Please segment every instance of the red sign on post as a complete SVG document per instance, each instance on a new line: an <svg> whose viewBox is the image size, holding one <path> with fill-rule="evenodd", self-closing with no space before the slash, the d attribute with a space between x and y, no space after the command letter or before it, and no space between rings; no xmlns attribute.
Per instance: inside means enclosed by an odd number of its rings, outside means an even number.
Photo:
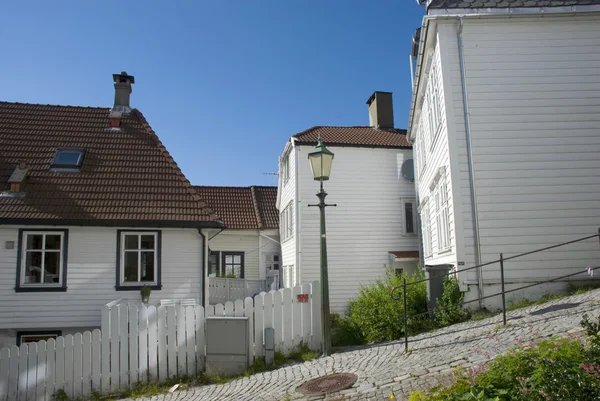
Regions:
<svg viewBox="0 0 600 401"><path fill-rule="evenodd" d="M297 301L300 303L308 303L309 295L310 294L298 294L297 297Z"/></svg>

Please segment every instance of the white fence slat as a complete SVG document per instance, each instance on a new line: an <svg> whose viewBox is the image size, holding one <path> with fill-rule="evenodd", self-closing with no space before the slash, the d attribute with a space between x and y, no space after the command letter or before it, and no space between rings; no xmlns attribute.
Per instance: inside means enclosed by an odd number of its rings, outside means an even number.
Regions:
<svg viewBox="0 0 600 401"><path fill-rule="evenodd" d="M315 281L309 285L311 285L312 313L312 340L311 342L313 350L319 350L322 348L321 345L321 292L319 281Z"/></svg>
<svg viewBox="0 0 600 401"><path fill-rule="evenodd" d="M236 299L234 303L234 309L233 316L238 317L243 317L244 315L244 300L242 299Z"/></svg>
<svg viewBox="0 0 600 401"><path fill-rule="evenodd" d="M151 380L158 380L159 376L158 369L158 353L157 330L157 326L158 312L155 306L152 305L148 307L148 375Z"/></svg>
<svg viewBox="0 0 600 401"><path fill-rule="evenodd" d="M265 354L264 353L263 337L264 335L264 301L265 293L261 293L254 297L254 354L257 359Z"/></svg>
<svg viewBox="0 0 600 401"><path fill-rule="evenodd" d="M248 365L252 365L254 361L254 335L255 331L254 326L254 313L253 302L252 298L248 297L244 299L243 308L244 316L248 318ZM236 311L238 310L236 300Z"/></svg>
<svg viewBox="0 0 600 401"><path fill-rule="evenodd" d="M107 356L103 358L101 352L101 347L102 343L100 330L96 329L92 331L91 354L91 392L101 392L101 366L102 359L107 358Z"/></svg>
<svg viewBox="0 0 600 401"><path fill-rule="evenodd" d="M9 362L8 390L8 399L16 400L18 395L19 374L19 353L20 349L16 346L12 346L9 350L10 357Z"/></svg>
<svg viewBox="0 0 600 401"><path fill-rule="evenodd" d="M129 382L132 387L139 379L138 372L138 364L139 336L138 328L139 316L139 311L136 305L132 304L129 308L128 314L129 330Z"/></svg>
<svg viewBox="0 0 600 401"><path fill-rule="evenodd" d="M52 401L50 396L55 393L55 388L56 366L55 368L56 360L56 340L52 338L47 341L46 346L46 359L47 363L46 370L47 374L45 387L46 401Z"/></svg>
<svg viewBox="0 0 600 401"><path fill-rule="evenodd" d="M83 333L82 340L82 396L86 396L91 394L91 386L92 352L92 333L88 331Z"/></svg>
<svg viewBox="0 0 600 401"><path fill-rule="evenodd" d="M129 308L127 304L121 304L119 307L119 343L120 347L119 358L119 387L124 388L129 386L129 342L128 340L129 334L128 319L129 321L128 312Z"/></svg>
<svg viewBox="0 0 600 401"><path fill-rule="evenodd" d="M148 308L145 306L141 306L138 312L138 380L142 382L147 382L148 368Z"/></svg>
<svg viewBox="0 0 600 401"><path fill-rule="evenodd" d="M81 397L82 393L82 353L83 337L81 333L76 333L73 337L73 342L74 346L73 351L73 390L74 398L78 398Z"/></svg>
<svg viewBox="0 0 600 401"><path fill-rule="evenodd" d="M176 310L176 319L177 323L176 327L177 365L177 372L174 376L186 375L186 369L187 365L186 356L186 335L185 312L185 308L180 305Z"/></svg>
<svg viewBox="0 0 600 401"><path fill-rule="evenodd" d="M194 376L197 374L196 367L195 344L195 324L194 307L190 306L184 307L185 315L185 331L186 345L185 350L187 365L186 369L189 376Z"/></svg>
<svg viewBox="0 0 600 401"><path fill-rule="evenodd" d="M282 290L276 291L273 292L273 322L275 342L275 350L281 352L283 349L283 317L282 315L283 311L283 307Z"/></svg>
<svg viewBox="0 0 600 401"><path fill-rule="evenodd" d="M115 393L119 388L119 339L119 327L120 323L119 318L120 309L116 306L111 308L110 317L110 351L108 355L110 355L110 391Z"/></svg>
<svg viewBox="0 0 600 401"><path fill-rule="evenodd" d="M292 346L299 346L302 339L302 320L301 307L303 304L298 301L298 295L302 293L302 288L299 284L292 289L292 328L291 326L292 334Z"/></svg>
<svg viewBox="0 0 600 401"><path fill-rule="evenodd" d="M301 331L302 342L310 347L311 345L310 341L311 329L311 310L312 300L311 289L310 284L306 283L301 286L301 293L305 294L309 294L309 302L299 304L301 308L302 332Z"/></svg>
<svg viewBox="0 0 600 401"><path fill-rule="evenodd" d="M195 350L196 357L197 369L197 373L199 373L203 370L204 366L205 348L205 337L204 324L205 320L204 313L204 308L199 305L194 309L195 315L195 325L196 331L195 338L196 342L195 344L196 352Z"/></svg>
<svg viewBox="0 0 600 401"><path fill-rule="evenodd" d="M55 391L65 388L65 344L64 337L57 337L55 344Z"/></svg>
<svg viewBox="0 0 600 401"><path fill-rule="evenodd" d="M168 376L167 342L167 311L165 306L159 306L157 310L158 336L158 376L160 381L164 381Z"/></svg>
<svg viewBox="0 0 600 401"><path fill-rule="evenodd" d="M111 388L110 383L110 350L110 335L111 331L110 327L111 317L109 306L105 306L102 310L101 317L101 325L102 329L101 334L101 352L102 356L101 367L101 392L105 394L109 393Z"/></svg>
<svg viewBox="0 0 600 401"><path fill-rule="evenodd" d="M19 400L26 400L26 396L27 394L26 390L27 378L27 368L28 352L28 348L27 344L21 344L17 353L18 357L18 364L17 368L18 380L18 387L17 396Z"/></svg>
<svg viewBox="0 0 600 401"><path fill-rule="evenodd" d="M75 397L73 384L74 372L74 345L73 336L69 334L64 337L64 389L66 393L70 398L74 399Z"/></svg>
<svg viewBox="0 0 600 401"><path fill-rule="evenodd" d="M25 381L27 388L27 401L34 401L37 394L37 347L37 343L33 342L28 344L27 360L26 371L21 373L20 374L21 379L25 379Z"/></svg>
<svg viewBox="0 0 600 401"><path fill-rule="evenodd" d="M9 378L9 372L10 348L4 348L0 350L0 400L8 400L8 394L9 388L8 390L9 384L8 385Z"/></svg>
<svg viewBox="0 0 600 401"><path fill-rule="evenodd" d="M220 317L224 316L225 312L224 305L220 304L216 304L214 310L214 316L219 317Z"/></svg>
<svg viewBox="0 0 600 401"><path fill-rule="evenodd" d="M233 317L234 315L234 303L230 301L227 301L225 304L225 316L229 317Z"/></svg>
<svg viewBox="0 0 600 401"><path fill-rule="evenodd" d="M263 328L262 332L263 338L263 345L264 343L264 329L269 328L274 328L273 317L273 301L274 291L264 294L264 302L263 309L264 307L263 320Z"/></svg>
<svg viewBox="0 0 600 401"><path fill-rule="evenodd" d="M176 321L175 306L166 306L167 324L167 348L168 370L168 377L171 378L177 375L177 358L176 335Z"/></svg>
<svg viewBox="0 0 600 401"><path fill-rule="evenodd" d="M282 313L283 327L282 338L284 354L287 355L290 353L293 347L293 343L292 330L293 320L292 295L292 291L290 288L286 288L281 290L282 296Z"/></svg>
<svg viewBox="0 0 600 401"><path fill-rule="evenodd" d="M205 317L214 317L215 315L215 309L213 305L207 305L209 306L205 306L205 311L204 309Z"/></svg>
<svg viewBox="0 0 600 401"><path fill-rule="evenodd" d="M43 340L38 342L37 347L37 380L36 387L37 385L35 400L38 401L45 401L46 386L45 385L47 377L47 370L46 372L47 364L47 342Z"/></svg>

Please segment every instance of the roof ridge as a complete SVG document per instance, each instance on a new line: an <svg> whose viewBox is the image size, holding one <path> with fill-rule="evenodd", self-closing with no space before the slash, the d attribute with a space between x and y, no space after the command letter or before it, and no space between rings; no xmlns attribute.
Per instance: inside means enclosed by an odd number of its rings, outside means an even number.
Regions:
<svg viewBox="0 0 600 401"><path fill-rule="evenodd" d="M170 165L173 169L177 176L194 200L199 203L199 208L204 210L209 217L213 220L218 220L219 216L202 200L192 186L189 180L185 176L175 161L166 148L162 143L155 132L151 127L141 111L135 108L132 111L139 120L147 134L154 140L162 154L166 157Z"/></svg>
<svg viewBox="0 0 600 401"><path fill-rule="evenodd" d="M41 106L60 107L64 107L80 109L103 109L108 110L112 109L110 107L96 106L84 106L72 105L52 104L36 103L20 102L0 101L0 104L26 105L29 106Z"/></svg>
<svg viewBox="0 0 600 401"><path fill-rule="evenodd" d="M263 226L262 220L259 209L257 196L256 194L255 187L251 185L250 189L252 197L253 205L258 226L259 229L262 229L264 225Z"/></svg>

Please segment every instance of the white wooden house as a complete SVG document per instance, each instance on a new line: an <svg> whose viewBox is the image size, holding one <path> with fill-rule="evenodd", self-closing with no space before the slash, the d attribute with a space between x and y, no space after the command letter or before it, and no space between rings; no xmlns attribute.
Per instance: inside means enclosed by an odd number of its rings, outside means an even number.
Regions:
<svg viewBox="0 0 600 401"><path fill-rule="evenodd" d="M600 225L600 38L600 1L518 1L432 0L426 3L427 13L413 40L413 91L408 133L415 152L416 182L423 237L424 261L429 271L439 268L463 268L505 257L597 233ZM597 266L600 254L596 239L506 262L507 290L584 269L589 265ZM499 292L499 264L458 274L467 301ZM526 297L534 298L554 288L545 285L510 294L512 298ZM480 306L495 307L500 306L500 297L482 301Z"/></svg>
<svg viewBox="0 0 600 401"><path fill-rule="evenodd" d="M319 183L313 179L307 155L315 148L319 134L325 145L335 154L330 180L325 183L327 202L338 206L326 208L327 236L330 295L330 304L332 312L343 313L347 310L347 302L358 294L360 286L385 276L386 268L402 269L408 272L415 271L418 260L418 247L414 183L402 175L402 166L410 170L412 150L406 139L405 130L394 128L391 93L375 92L368 102L372 126L354 127L314 127L291 137L287 143L280 158L278 198L277 202L280 215L280 233L282 246L283 286L289 287L319 279L320 253L319 209L308 205L318 203Z"/></svg>
<svg viewBox="0 0 600 401"><path fill-rule="evenodd" d="M242 299L260 292L280 288L281 246L279 240L279 216L276 207L277 187L269 186L236 187L214 186L194 186L195 191L219 217L223 224L223 228L210 230L208 234L209 258L207 273L207 290L206 295L210 304L223 303L230 300Z"/></svg>
<svg viewBox="0 0 600 401"><path fill-rule="evenodd" d="M0 102L0 348L27 341L35 341L100 327L100 311L103 305L118 298L140 300L140 288L147 285L153 290L150 299L153 304L162 299L203 301L204 271L207 264L207 244L205 230L222 227L216 216L201 200L140 112L128 106L133 76L122 73L113 75L115 83L115 104L113 108L76 107Z"/></svg>

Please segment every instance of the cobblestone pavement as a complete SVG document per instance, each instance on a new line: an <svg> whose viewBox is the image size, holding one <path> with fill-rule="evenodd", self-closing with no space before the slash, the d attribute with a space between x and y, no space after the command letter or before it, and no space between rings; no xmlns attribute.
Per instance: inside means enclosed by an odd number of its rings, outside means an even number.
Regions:
<svg viewBox="0 0 600 401"><path fill-rule="evenodd" d="M518 341L528 342L556 335L582 335L579 323L584 313L600 314L600 289L589 292L509 312L508 316L509 324L506 328L502 327L502 315L479 321L471 321L409 338L409 353L405 355L403 341L347 349L330 357L282 368L233 381L227 384L198 387L146 399L145 401L254 400L385 400L393 390L398 400L405 400L410 392L417 388L427 389L436 385L450 383L452 369L457 366L468 367L480 364L515 347ZM294 390L307 380L329 374L341 372L355 373L359 378L352 388L324 396L306 398Z"/></svg>

